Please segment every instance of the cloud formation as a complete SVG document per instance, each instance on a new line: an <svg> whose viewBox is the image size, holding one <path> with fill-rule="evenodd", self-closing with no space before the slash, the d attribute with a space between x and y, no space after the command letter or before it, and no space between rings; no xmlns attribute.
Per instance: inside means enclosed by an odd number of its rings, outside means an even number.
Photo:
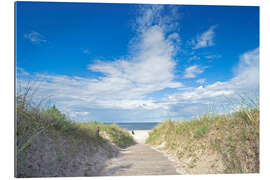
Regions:
<svg viewBox="0 0 270 180"><path fill-rule="evenodd" d="M167 15L161 15L164 10L164 6L147 6L150 8L143 8L139 11L139 15L136 20L137 34L132 43L133 48L128 59L121 59L110 61L95 60L95 63L88 65L88 69L93 72L101 73L104 75L95 79L93 78L73 77L62 75L36 74L36 80L40 84L39 98L46 95L52 95L52 99L60 108L64 112L66 112L76 119L75 116L82 118L81 116L92 116L90 112L94 109L101 109L106 110L110 109L127 111L125 110L132 110L146 114L146 111L152 111L153 114L157 113L159 117L168 107L161 104L156 104L152 98L148 97L149 94L169 88L177 88L182 86L182 82L176 82L174 73L176 64L173 58L177 50L177 45L180 41L180 37L176 32L172 32L172 29L177 26L174 22L171 14ZM42 41L37 33L33 33L25 37L35 42Z"/></svg>
<svg viewBox="0 0 270 180"><path fill-rule="evenodd" d="M218 59L222 57L221 55L208 55L204 57L207 59Z"/></svg>
<svg viewBox="0 0 270 180"><path fill-rule="evenodd" d="M204 68L198 65L192 65L194 66L190 66L186 68L184 74L184 78L194 78L198 75L204 72Z"/></svg>
<svg viewBox="0 0 270 180"><path fill-rule="evenodd" d="M215 31L216 26L211 26L208 30L197 36L196 39L193 39L192 42L193 47L191 48L194 49L204 48L206 47L213 46L214 44L214 40L215 34L214 29Z"/></svg>
<svg viewBox="0 0 270 180"><path fill-rule="evenodd" d="M143 8L140 12L140 16L136 19L138 31L135 43L133 46L136 53L132 52L132 56L128 59L121 59L114 61L107 62L97 61L93 64L89 65L88 69L92 71L101 73L106 76L101 77L95 85L95 88L102 92L103 87L109 88L113 93L120 95L119 100L124 98L128 100L137 99L141 100L145 98L147 94L167 88L175 88L183 85L179 82L174 81L174 71L176 63L173 58L177 50L175 47L175 41L179 41L179 35L174 32L172 33L168 32L168 27L174 23L166 16L159 15L164 11L164 6L150 6L150 8L145 9ZM136 104L136 101L128 104ZM164 17L167 21L163 21Z"/></svg>
<svg viewBox="0 0 270 180"><path fill-rule="evenodd" d="M125 122L130 121L160 121L167 117L175 117L177 120L180 117L190 118L194 113L199 114L206 112L212 104L227 104L226 98L237 98L237 94L249 93L253 92L258 93L259 83L259 48L243 53L239 58L239 63L234 69L234 77L227 81L222 82L218 81L210 84L206 83L208 79L201 78L195 79L205 71L206 67L195 64L187 67L182 75L175 71L176 65L181 66L181 60L176 62L175 58L181 46L181 36L175 30L180 25L174 20L178 18L174 7L167 9L163 6L143 6L138 12L138 16L134 25L136 32L136 36L130 41L130 51L127 58L121 58L114 60L94 60L94 63L87 65L88 70L94 73L103 74L95 78L62 75L40 74L30 74L22 69L17 67L18 75L17 83L26 86L28 79L32 78L34 82L39 88L36 98L38 102L45 97L51 96L52 103L56 104L59 109L75 121L90 121L88 120ZM215 30L216 26L211 26L207 31L197 36L193 41L193 49L198 49L214 45ZM24 36L34 43L39 43L46 42L45 38L36 32L32 32ZM187 86L184 82L189 81L194 80L195 86ZM208 59L219 58L210 55ZM194 60L200 58L193 56Z"/></svg>
<svg viewBox="0 0 270 180"><path fill-rule="evenodd" d="M233 78L227 81L222 82L218 81L203 87L203 86L196 87L183 92L169 95L167 99L163 99L166 101L177 102L168 109L173 110L172 114L176 113L183 116L191 113L189 108L193 109L196 108L196 113L201 114L207 112L209 109L208 105L214 106L222 112L225 112L234 108L239 105L242 100L241 96L252 99L256 99L259 95L259 48L243 53L239 58L239 63L234 69L235 74Z"/></svg>
<svg viewBox="0 0 270 180"><path fill-rule="evenodd" d="M196 80L196 83L203 84L205 84L207 82L205 78L200 79Z"/></svg>
<svg viewBox="0 0 270 180"><path fill-rule="evenodd" d="M35 31L33 31L27 34L24 34L24 38L28 39L30 42L37 44L43 43L47 42L47 41L44 36L39 33Z"/></svg>

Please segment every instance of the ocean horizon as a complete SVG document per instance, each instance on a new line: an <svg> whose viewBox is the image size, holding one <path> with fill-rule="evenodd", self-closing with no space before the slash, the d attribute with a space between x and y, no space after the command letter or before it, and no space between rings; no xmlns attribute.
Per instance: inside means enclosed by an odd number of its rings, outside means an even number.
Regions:
<svg viewBox="0 0 270 180"><path fill-rule="evenodd" d="M129 130L150 130L156 126L156 125L160 123L161 122L117 122L116 124L121 128L123 128ZM112 123L103 123L106 124L114 124Z"/></svg>

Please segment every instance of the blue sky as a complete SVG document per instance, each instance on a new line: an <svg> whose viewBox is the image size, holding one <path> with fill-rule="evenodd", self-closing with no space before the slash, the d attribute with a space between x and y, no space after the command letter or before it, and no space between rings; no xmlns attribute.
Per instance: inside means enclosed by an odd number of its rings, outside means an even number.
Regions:
<svg viewBox="0 0 270 180"><path fill-rule="evenodd" d="M38 84L39 90L36 94L36 99L50 97L50 102L54 104L71 118L76 121L132 122L161 121L167 118L178 119L184 118L189 119L196 115L200 115L214 109L216 113L228 112L240 104L239 96L257 97L259 89L259 7L179 5L154 5L120 4L70 3L58 3L16 2L16 49L17 83L24 87L28 79L32 79L32 84ZM236 103L231 103L230 99Z"/></svg>

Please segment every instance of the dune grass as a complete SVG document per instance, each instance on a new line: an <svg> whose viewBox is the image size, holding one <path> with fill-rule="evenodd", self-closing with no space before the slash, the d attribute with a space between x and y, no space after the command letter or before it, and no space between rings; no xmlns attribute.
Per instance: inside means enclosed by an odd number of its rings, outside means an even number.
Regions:
<svg viewBox="0 0 270 180"><path fill-rule="evenodd" d="M102 123L94 122L75 122L69 119L54 106L42 108L36 104L29 103L27 96L16 96L16 117L15 140L16 144L15 159L16 168L15 169L15 177L44 177L67 176L72 176L75 172L77 176L90 176L97 175L104 166L107 159L117 156L119 149L113 145L123 148L126 147L134 143L132 136L126 131L120 128L116 124L106 125ZM99 126L99 136L96 132Z"/></svg>
<svg viewBox="0 0 270 180"><path fill-rule="evenodd" d="M210 171L214 173L259 173L259 107L253 108L242 108L235 112L230 114L220 115L209 114L193 120L191 121L180 122L166 121L156 126L150 133L149 137L146 141L146 143L154 145L159 145L165 142L166 144L164 148L174 153L180 161L187 164L187 168L191 169L194 168L200 168L200 164L207 163L207 159L212 155L215 155L215 161L208 162L212 165L208 166L214 169L218 161L222 162L222 169ZM205 173L202 170L201 173Z"/></svg>
<svg viewBox="0 0 270 180"><path fill-rule="evenodd" d="M91 141L98 146L108 141L108 140L101 136L96 136L96 130L98 126L101 133L105 133L109 136L109 140L116 145L121 148L126 147L134 143L133 137L126 131L118 127L117 124L107 125L102 123L94 122L80 123L71 121L54 106L44 109L39 108L36 106L32 106L22 97L18 96L16 102L17 103L16 110L16 124L17 126L16 131L17 153L24 151L30 145L34 138L44 131L48 131L51 135L60 133L64 136L68 137L77 141L88 140L86 141Z"/></svg>

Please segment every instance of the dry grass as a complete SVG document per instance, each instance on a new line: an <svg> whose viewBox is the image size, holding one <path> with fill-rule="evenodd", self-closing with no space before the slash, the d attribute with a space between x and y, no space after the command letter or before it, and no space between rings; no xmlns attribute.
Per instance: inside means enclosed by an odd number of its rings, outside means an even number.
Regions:
<svg viewBox="0 0 270 180"><path fill-rule="evenodd" d="M181 122L177 122L167 121L154 128L146 142L153 145L158 145L166 142L165 148L175 155L185 166L187 172L192 173L259 173L259 107L255 108L243 108L234 113L225 115L205 115L202 117L191 121Z"/></svg>
<svg viewBox="0 0 270 180"><path fill-rule="evenodd" d="M116 124L110 125L106 125L102 123L95 122L79 123L71 121L54 106L45 108L41 108L39 105L30 103L29 98L25 93L23 96L17 96L16 103L16 124L17 126L15 130L16 134L15 138L16 146L16 162L15 177L40 177L63 176L90 176L97 175L104 165L106 160L113 157L118 153L118 148L111 144L114 144L119 147L126 147L134 143L133 137L126 131L120 128ZM95 135L98 126L100 130L100 136ZM106 134L109 138L106 138L101 134Z"/></svg>
<svg viewBox="0 0 270 180"><path fill-rule="evenodd" d="M61 133L63 136L70 137L70 139L75 139L76 141L80 141L84 140L91 141L98 146L103 144L109 141L101 136L97 137L96 132L97 127L99 127L101 133L104 132L109 136L109 140L116 145L120 147L125 147L130 145L134 143L133 137L126 131L120 128L115 124L110 125L106 125L102 123L94 122L82 123L74 122L69 119L63 114L54 106L50 107L42 108L41 102L33 104L32 102L35 91L29 87L24 89L22 93L17 93L16 100L16 131L17 153L18 154L26 149L37 136L44 131L48 131L51 135Z"/></svg>

